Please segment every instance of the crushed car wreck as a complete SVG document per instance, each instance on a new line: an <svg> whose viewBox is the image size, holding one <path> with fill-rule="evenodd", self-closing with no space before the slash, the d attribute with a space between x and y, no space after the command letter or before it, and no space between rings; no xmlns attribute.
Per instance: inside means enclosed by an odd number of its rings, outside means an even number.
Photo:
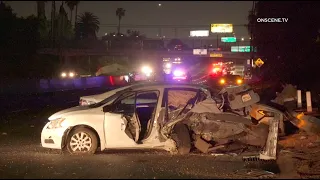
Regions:
<svg viewBox="0 0 320 180"><path fill-rule="evenodd" d="M251 106L259 101L259 96L255 93L248 86L230 87L221 91L217 94L213 93L208 87L200 85L159 83L148 83L130 87L113 95L100 102L86 106L80 106L67 109L54 114L50 117L41 134L41 142L43 147L57 149L61 149L73 154L94 154L99 146L101 150L116 148L130 149L135 148L146 148L163 149L173 153L184 154L189 153L193 145L198 148L200 144L207 144L207 148L199 148L203 152L208 152L216 150L225 145L235 142L239 142L248 146L257 146L261 150L259 158L264 159L276 159L276 154L278 135L278 129L280 118L276 113L271 116L262 116L258 124L252 124L250 114Z"/></svg>
<svg viewBox="0 0 320 180"><path fill-rule="evenodd" d="M239 142L248 145L266 149L260 155L260 159L276 159L276 147L277 143L279 122L282 116L278 115L263 117L266 119L255 125L251 121L251 119L231 111L247 107L259 101L259 96L252 91L248 86L241 86L239 87L232 87L228 90L222 91L227 93L228 98L233 96L232 101L229 99L228 103L223 100L224 104L218 104L210 97L202 97L200 96L192 98L186 103L186 105L178 110L172 111L168 117L171 117L170 121L166 124L166 128L170 127L178 123L182 123L188 126L188 127L192 132L195 147L204 153L215 151L233 142ZM232 107L236 107L238 109L229 109L229 111L223 112L223 110L227 104ZM167 136L171 133L167 128ZM243 96L247 96L248 98L244 100ZM238 101L239 97L243 99Z"/></svg>

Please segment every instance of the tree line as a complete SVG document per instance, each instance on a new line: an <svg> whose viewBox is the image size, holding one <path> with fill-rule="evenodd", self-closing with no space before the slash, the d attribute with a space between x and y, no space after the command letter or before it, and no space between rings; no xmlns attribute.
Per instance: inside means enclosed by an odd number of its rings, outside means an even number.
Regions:
<svg viewBox="0 0 320 180"><path fill-rule="evenodd" d="M0 73L3 78L36 77L48 71L52 63L60 63L58 57L48 57L44 58L37 55L36 51L41 48L75 48L106 49L106 43L102 40L97 40L97 34L99 30L100 22L97 16L90 12L85 12L78 15L78 8L81 4L81 1L51 1L51 13L50 17L46 17L45 6L49 1L37 1L37 14L26 17L19 17L15 14L10 6L1 0L0 5L0 22L1 26L0 31L1 35L0 40ZM118 19L118 25L117 32L111 32L110 35L120 35L121 20L125 15L125 9L121 8L116 8L115 15ZM129 30L124 36L129 38L138 36L138 39L145 37L139 31Z"/></svg>

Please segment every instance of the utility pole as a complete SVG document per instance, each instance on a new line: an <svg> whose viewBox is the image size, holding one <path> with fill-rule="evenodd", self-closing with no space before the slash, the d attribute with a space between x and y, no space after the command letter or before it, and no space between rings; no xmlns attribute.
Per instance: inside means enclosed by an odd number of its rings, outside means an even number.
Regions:
<svg viewBox="0 0 320 180"><path fill-rule="evenodd" d="M56 13L55 6L55 1L52 1L51 21L51 32L52 48L56 47L55 46L55 33L54 29L55 23L54 24L55 18L55 11Z"/></svg>
<svg viewBox="0 0 320 180"><path fill-rule="evenodd" d="M217 41L216 39L217 48L219 48L219 35L220 34L216 33L216 37Z"/></svg>
<svg viewBox="0 0 320 180"><path fill-rule="evenodd" d="M158 30L158 35L161 39L162 37L162 31L161 26Z"/></svg>
<svg viewBox="0 0 320 180"><path fill-rule="evenodd" d="M253 1L252 8L250 16L251 16L250 21L251 21L250 26L251 26L250 29L251 29L250 36L250 47L251 61L255 60L254 59L254 50L255 48L253 42L255 26L255 14L256 16L255 11L255 1Z"/></svg>
<svg viewBox="0 0 320 180"><path fill-rule="evenodd" d="M176 39L177 37L177 28L174 28L174 35Z"/></svg>

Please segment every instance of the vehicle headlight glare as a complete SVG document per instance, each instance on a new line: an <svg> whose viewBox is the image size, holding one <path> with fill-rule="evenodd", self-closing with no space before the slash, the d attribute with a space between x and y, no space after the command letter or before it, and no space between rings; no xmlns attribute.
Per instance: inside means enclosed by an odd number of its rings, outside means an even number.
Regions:
<svg viewBox="0 0 320 180"><path fill-rule="evenodd" d="M70 72L69 75L69 77L74 77L75 74L72 72Z"/></svg>
<svg viewBox="0 0 320 180"><path fill-rule="evenodd" d="M152 69L151 68L147 66L143 66L142 68L142 72L145 74L151 74L152 73Z"/></svg>
<svg viewBox="0 0 320 180"><path fill-rule="evenodd" d="M237 82L237 84L242 84L242 80L240 79L238 79Z"/></svg>

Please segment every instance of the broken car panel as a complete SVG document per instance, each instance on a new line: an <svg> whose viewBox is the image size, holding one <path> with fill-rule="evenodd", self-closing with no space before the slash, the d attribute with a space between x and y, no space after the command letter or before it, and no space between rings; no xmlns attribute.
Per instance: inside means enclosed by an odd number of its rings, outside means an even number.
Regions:
<svg viewBox="0 0 320 180"><path fill-rule="evenodd" d="M249 110L251 105L259 101L259 97L248 86L232 87L224 90L218 94L220 97L211 97L211 92L207 87L199 85L167 84L145 84L147 85L120 93L117 96L114 101L105 104L101 103L94 106L83 106L59 112L53 115L49 118L50 122L44 127L41 136L42 146L47 148L64 149L73 154L80 154L94 153L100 145L101 150L108 148L153 148L164 149L171 152L175 152L185 149L184 153L190 151L190 139L186 138L190 136L189 130L203 140L210 143L214 141L220 143L238 141L245 144L254 146L265 147L260 156L265 155L264 159L276 159L276 154L270 152L276 152L276 147L278 132L274 130L279 120L277 116L271 117L264 117L269 119L267 124L261 123L254 125L251 123ZM72 141L69 136L81 138L84 133L91 141L86 144L77 143ZM59 126L53 128L49 127L56 119L63 119ZM50 138L52 143L47 143Z"/></svg>

